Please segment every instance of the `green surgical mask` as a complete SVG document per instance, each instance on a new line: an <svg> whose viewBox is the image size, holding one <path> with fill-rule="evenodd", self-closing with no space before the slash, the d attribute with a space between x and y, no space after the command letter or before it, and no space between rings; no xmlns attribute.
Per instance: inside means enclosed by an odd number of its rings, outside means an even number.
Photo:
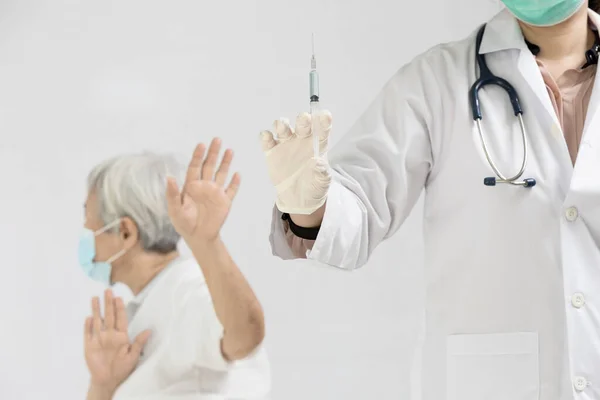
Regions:
<svg viewBox="0 0 600 400"><path fill-rule="evenodd" d="M576 13L584 4L586 0L501 0L507 8L516 18L529 25L544 27L556 25L568 19Z"/></svg>

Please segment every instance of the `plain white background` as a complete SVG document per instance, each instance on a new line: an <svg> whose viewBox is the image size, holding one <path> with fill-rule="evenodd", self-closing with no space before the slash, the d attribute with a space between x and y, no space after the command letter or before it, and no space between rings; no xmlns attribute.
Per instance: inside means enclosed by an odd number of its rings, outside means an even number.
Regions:
<svg viewBox="0 0 600 400"><path fill-rule="evenodd" d="M268 180L257 134L282 115L291 119L308 108L308 80L311 32L316 32L322 103L334 116L333 140L339 140L395 71L415 55L438 43L462 38L501 8L495 0L305 0L168 1L148 0L3 0L0 4L0 226L1 271L0 278L0 399L84 399L88 376L82 354L82 331L90 297L101 290L82 275L76 261L76 246L82 220L86 173L98 161L118 153L147 150L176 151L188 157L196 143L219 136L236 151L235 167L242 173L242 187L224 233L225 241L264 304L268 327L267 345L273 368L273 400L336 399L400 399L408 396L410 363L421 316L421 202L398 234L379 248L366 268L350 273L300 262L283 262L271 256L268 237L274 192Z"/></svg>

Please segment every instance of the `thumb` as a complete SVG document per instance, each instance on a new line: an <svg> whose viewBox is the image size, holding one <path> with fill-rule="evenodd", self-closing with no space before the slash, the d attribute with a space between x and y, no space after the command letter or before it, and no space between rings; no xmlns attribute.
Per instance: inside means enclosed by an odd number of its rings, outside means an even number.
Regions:
<svg viewBox="0 0 600 400"><path fill-rule="evenodd" d="M178 212L182 205L181 196L176 180L171 177L167 177L167 189L166 194L168 211L169 215L174 215Z"/></svg>
<svg viewBox="0 0 600 400"><path fill-rule="evenodd" d="M331 113L327 110L323 110L319 116L319 128L320 126L319 139L322 141L328 141L332 127L333 118Z"/></svg>
<svg viewBox="0 0 600 400"><path fill-rule="evenodd" d="M138 335L131 346L129 353L131 357L139 358L140 355L143 349L148 341L150 336L151 336L151 332L150 330L146 330Z"/></svg>
<svg viewBox="0 0 600 400"><path fill-rule="evenodd" d="M269 131L262 131L260 135L261 142L263 151L266 152L270 150L276 146L277 144L272 133Z"/></svg>

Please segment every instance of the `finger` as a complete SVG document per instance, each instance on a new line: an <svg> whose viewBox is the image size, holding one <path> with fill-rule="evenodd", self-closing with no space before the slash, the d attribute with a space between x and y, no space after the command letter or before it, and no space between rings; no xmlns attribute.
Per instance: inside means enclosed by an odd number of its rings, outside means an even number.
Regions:
<svg viewBox="0 0 600 400"><path fill-rule="evenodd" d="M216 164L218 159L221 146L221 140L218 138L214 138L211 143L208 152L207 156L203 164L201 174L201 180L213 180L214 174L216 168Z"/></svg>
<svg viewBox="0 0 600 400"><path fill-rule="evenodd" d="M223 158L215 176L215 181L220 187L224 186L226 180L229 173L229 169L233 158L233 152L231 149L227 149L224 154Z"/></svg>
<svg viewBox="0 0 600 400"><path fill-rule="evenodd" d="M332 126L332 114L327 110L323 110L319 116L319 139L322 141L328 141Z"/></svg>
<svg viewBox="0 0 600 400"><path fill-rule="evenodd" d="M167 201L167 208L169 216L173 216L177 215L182 207L182 201L181 194L175 179L170 176L167 180L167 195L166 193Z"/></svg>
<svg viewBox="0 0 600 400"><path fill-rule="evenodd" d="M102 329L102 326L103 322L101 317L100 306L100 302L98 297L93 297L92 300L92 316L93 320L92 325L92 330L93 334L99 334Z"/></svg>
<svg viewBox="0 0 600 400"><path fill-rule="evenodd" d="M304 112L297 116L295 131L297 136L301 138L305 138L311 136L311 127L312 119L310 113Z"/></svg>
<svg viewBox="0 0 600 400"><path fill-rule="evenodd" d="M270 131L262 131L260 135L261 139L261 143L263 151L267 151L271 149L276 146L277 143L273 135Z"/></svg>
<svg viewBox="0 0 600 400"><path fill-rule="evenodd" d="M105 292L105 297L104 301L105 305L104 312L105 317L104 324L105 329L114 329L115 323L115 312L113 302L113 292L108 288Z"/></svg>
<svg viewBox="0 0 600 400"><path fill-rule="evenodd" d="M186 188L190 183L200 179L203 161L206 148L204 144L198 144L195 149L193 153L192 158L188 166L184 186L181 192L185 192Z"/></svg>
<svg viewBox="0 0 600 400"><path fill-rule="evenodd" d="M93 319L92 317L88 317L85 319L84 326L84 336L85 340L89 340L92 337L93 333Z"/></svg>
<svg viewBox="0 0 600 400"><path fill-rule="evenodd" d="M114 299L115 313L115 330L122 332L127 332L128 326L127 316L124 303L122 298L118 297Z"/></svg>
<svg viewBox="0 0 600 400"><path fill-rule="evenodd" d="M129 354L133 357L138 358L143 350L149 339L151 334L151 330L146 330L139 334L134 341L130 348Z"/></svg>
<svg viewBox="0 0 600 400"><path fill-rule="evenodd" d="M230 183L227 189L226 188L226 193L230 200L233 201L238 191L241 181L240 175L237 173L235 173L232 178Z"/></svg>
<svg viewBox="0 0 600 400"><path fill-rule="evenodd" d="M276 137L279 142L284 142L292 139L295 135L290 125L288 119L282 118L274 122L274 129Z"/></svg>

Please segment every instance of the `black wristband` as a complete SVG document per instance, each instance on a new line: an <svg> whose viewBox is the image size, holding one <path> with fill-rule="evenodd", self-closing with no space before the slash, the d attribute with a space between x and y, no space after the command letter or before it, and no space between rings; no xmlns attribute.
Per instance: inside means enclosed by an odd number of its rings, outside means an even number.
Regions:
<svg viewBox="0 0 600 400"><path fill-rule="evenodd" d="M290 217L289 213L284 213L282 216L282 220L287 221L290 229L294 235L303 239L310 240L316 240L321 227L317 227L309 228L301 227L295 224Z"/></svg>

